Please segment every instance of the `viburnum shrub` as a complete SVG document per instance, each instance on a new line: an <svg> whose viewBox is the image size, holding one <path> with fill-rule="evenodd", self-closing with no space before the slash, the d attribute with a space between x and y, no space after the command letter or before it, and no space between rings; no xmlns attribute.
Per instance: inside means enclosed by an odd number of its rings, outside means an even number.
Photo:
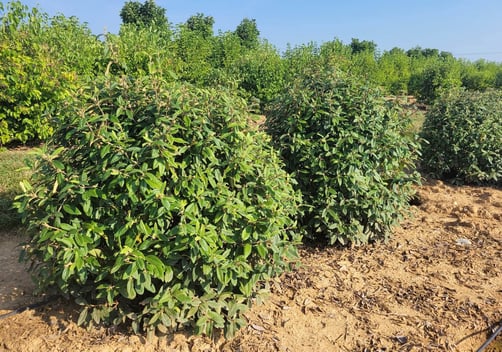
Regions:
<svg viewBox="0 0 502 352"><path fill-rule="evenodd" d="M445 92L435 103L427 114L422 129L421 136L427 142L423 144L422 168L434 177L470 183L490 183L501 184L502 174L502 92L498 90L490 90L483 92L475 92L458 89Z"/></svg>
<svg viewBox="0 0 502 352"><path fill-rule="evenodd" d="M365 85L358 79L327 69L317 68L298 77L267 110L267 127L285 162L287 171L293 174L303 195L303 214L299 220L306 237L318 240L326 240L331 244L364 243L372 240L388 238L390 228L404 215L418 177L413 165L418 153L418 143L405 135L410 121L395 107L384 99L379 90Z"/></svg>
<svg viewBox="0 0 502 352"><path fill-rule="evenodd" d="M75 102L65 112L64 122L55 132L47 147L39 151L31 182L23 182L24 194L18 198L17 206L33 235L25 247L25 257L32 262L32 270L41 290L54 288L83 306L79 324L131 324L134 331L154 332L193 326L196 333L211 335L214 329L224 329L229 336L246 323L243 315L253 299L266 292L267 280L294 266L297 260L296 244L301 240L294 232L294 218L299 198L276 152L272 149L266 133L248 128L249 115L244 101L226 92L209 89L197 89L187 84L169 84L147 77L140 79L107 79L90 92L79 95L85 104Z"/></svg>

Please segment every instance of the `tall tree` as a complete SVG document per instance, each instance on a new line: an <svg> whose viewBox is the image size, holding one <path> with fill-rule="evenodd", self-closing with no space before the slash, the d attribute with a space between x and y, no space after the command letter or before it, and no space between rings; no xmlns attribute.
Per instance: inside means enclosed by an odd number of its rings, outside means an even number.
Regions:
<svg viewBox="0 0 502 352"><path fill-rule="evenodd" d="M191 31L201 34L203 38L208 38L213 36L213 32L214 18L211 16L206 16L202 13L198 13L190 17L186 22L186 27Z"/></svg>
<svg viewBox="0 0 502 352"><path fill-rule="evenodd" d="M256 48L259 42L259 37L260 33L257 27L255 19L244 18L241 22L236 28L234 33L240 38L242 45L248 48Z"/></svg>
<svg viewBox="0 0 502 352"><path fill-rule="evenodd" d="M168 21L165 13L165 9L155 4L155 0L147 0L143 3L136 1L127 1L121 10L120 14L123 24L133 24L142 27L150 26L167 27L168 25Z"/></svg>
<svg viewBox="0 0 502 352"><path fill-rule="evenodd" d="M356 38L352 38L352 40L350 45L353 54L357 54L363 52L369 52L373 54L376 52L377 45L375 42L371 41L364 40L360 41L360 40Z"/></svg>

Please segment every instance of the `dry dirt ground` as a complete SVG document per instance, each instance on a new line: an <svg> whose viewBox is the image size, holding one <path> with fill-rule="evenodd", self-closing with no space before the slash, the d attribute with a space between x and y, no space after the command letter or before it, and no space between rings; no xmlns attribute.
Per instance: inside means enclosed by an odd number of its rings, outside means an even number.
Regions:
<svg viewBox="0 0 502 352"><path fill-rule="evenodd" d="M62 300L0 319L0 351L184 351L240 351L245 352L294 351L476 351L486 340L502 317L502 190L493 188L457 187L431 180L419 189L421 204L412 207L414 216L403 223L389 243L347 249L333 248L326 250L305 247L301 251L303 266L294 272L284 275L272 283L272 294L264 304L255 306L247 315L249 325L230 341L191 336L188 332L159 337L147 342L144 337L104 329L89 331L76 326L76 307ZM0 315L44 298L33 296L33 287L21 264L17 264L17 248L20 234L4 234L0 238ZM484 351L502 351L501 335Z"/></svg>

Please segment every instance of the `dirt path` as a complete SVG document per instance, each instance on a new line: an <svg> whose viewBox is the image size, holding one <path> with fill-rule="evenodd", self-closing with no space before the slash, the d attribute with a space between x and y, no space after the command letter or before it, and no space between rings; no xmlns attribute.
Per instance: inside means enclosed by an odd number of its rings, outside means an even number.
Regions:
<svg viewBox="0 0 502 352"><path fill-rule="evenodd" d="M213 341L180 333L161 337L149 342L143 338L103 329L87 331L76 326L75 320L78 315L76 308L64 301L58 301L43 307L0 320L0 351L184 351L240 351L244 352L293 351L476 351L492 332L488 329L502 320L502 189L474 187L454 187L435 181L422 186L419 192L422 203L413 207L414 217L404 222L389 243L349 249L302 248L303 266L295 272L286 274L272 283L272 294L264 304L255 306L247 315L249 325L230 341L219 339ZM32 295L32 287L28 276L17 262L16 246L19 238L11 234L0 236L0 315L40 299ZM486 351L502 351L502 336L498 337Z"/></svg>

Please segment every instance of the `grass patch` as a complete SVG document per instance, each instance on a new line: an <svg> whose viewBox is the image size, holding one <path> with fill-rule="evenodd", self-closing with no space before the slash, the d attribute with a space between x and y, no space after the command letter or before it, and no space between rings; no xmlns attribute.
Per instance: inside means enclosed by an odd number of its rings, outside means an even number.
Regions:
<svg viewBox="0 0 502 352"><path fill-rule="evenodd" d="M29 170L19 170L25 166L24 160L31 157L30 153L30 149L26 148L18 149L4 150L0 152L0 229L7 230L14 228L20 224L20 218L16 211L11 207L15 197L21 192L20 181L29 177Z"/></svg>
<svg viewBox="0 0 502 352"><path fill-rule="evenodd" d="M423 124L425 120L425 116L426 112L425 111L412 106L405 106L403 110L403 115L407 116L411 121L411 123L405 131L405 135L411 138L415 138L420 132L422 128Z"/></svg>
<svg viewBox="0 0 502 352"><path fill-rule="evenodd" d="M423 124L425 120L425 111L419 110L420 109L415 109L410 112L412 122L411 131L409 131L417 134L421 131Z"/></svg>

